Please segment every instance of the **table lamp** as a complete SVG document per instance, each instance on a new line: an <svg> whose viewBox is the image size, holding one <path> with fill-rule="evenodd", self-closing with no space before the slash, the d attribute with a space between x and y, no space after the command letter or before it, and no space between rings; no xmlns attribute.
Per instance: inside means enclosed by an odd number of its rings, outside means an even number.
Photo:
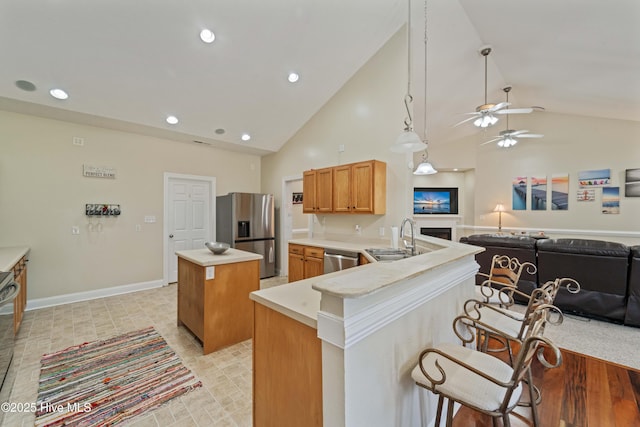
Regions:
<svg viewBox="0 0 640 427"><path fill-rule="evenodd" d="M496 212L498 212L499 216L499 220L498 231L501 232L501 218L502 212L504 212L506 211L504 205L499 203L499 204L496 205L493 211Z"/></svg>

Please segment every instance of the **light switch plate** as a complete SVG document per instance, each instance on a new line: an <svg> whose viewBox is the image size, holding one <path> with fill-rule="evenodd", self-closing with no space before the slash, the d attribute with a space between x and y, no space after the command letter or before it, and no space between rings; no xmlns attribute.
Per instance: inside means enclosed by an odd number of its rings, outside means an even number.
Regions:
<svg viewBox="0 0 640 427"><path fill-rule="evenodd" d="M210 280L215 278L215 267L213 266L207 266L205 270L205 278L206 280Z"/></svg>

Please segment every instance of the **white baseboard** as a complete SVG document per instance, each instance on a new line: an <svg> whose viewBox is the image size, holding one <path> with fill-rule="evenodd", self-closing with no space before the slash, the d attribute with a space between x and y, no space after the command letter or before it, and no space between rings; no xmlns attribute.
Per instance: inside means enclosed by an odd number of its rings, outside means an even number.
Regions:
<svg viewBox="0 0 640 427"><path fill-rule="evenodd" d="M56 296L28 300L26 310L28 311L48 307L78 302L107 297L150 289L162 287L164 284L162 279L132 284L106 288L84 292L80 292Z"/></svg>

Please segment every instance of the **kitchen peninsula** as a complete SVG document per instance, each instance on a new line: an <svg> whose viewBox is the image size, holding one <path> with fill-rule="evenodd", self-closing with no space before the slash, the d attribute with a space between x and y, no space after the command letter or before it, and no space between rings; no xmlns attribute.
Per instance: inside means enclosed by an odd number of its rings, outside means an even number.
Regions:
<svg viewBox="0 0 640 427"><path fill-rule="evenodd" d="M482 248L424 236L416 236L416 245L422 254L392 262L377 262L250 293L255 302L254 337L254 426L359 426L428 425L435 413L436 399L415 387L410 375L420 353L424 348L443 342L459 342L451 327L454 317L461 312L463 302L474 296L474 277L479 267L473 258ZM310 239L302 243L328 248L332 241ZM336 247L344 247L345 243L333 242Z"/></svg>
<svg viewBox="0 0 640 427"><path fill-rule="evenodd" d="M263 256L232 248L221 254L216 256L207 249L177 251L178 261L178 312L177 316L178 326L183 325L199 339L203 346L203 354L208 354L220 348L252 338L253 318L253 307L248 294L260 288L260 267L259 262Z"/></svg>

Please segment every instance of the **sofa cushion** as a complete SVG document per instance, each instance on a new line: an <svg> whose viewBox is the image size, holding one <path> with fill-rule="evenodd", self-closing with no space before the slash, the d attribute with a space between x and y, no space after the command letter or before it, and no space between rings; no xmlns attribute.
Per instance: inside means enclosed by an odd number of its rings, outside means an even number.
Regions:
<svg viewBox="0 0 640 427"><path fill-rule="evenodd" d="M596 240L582 239L545 239L537 242L538 250L575 254L579 254L628 258L630 253L629 247L620 243Z"/></svg>
<svg viewBox="0 0 640 427"><path fill-rule="evenodd" d="M596 240L580 239L549 239L538 242L538 250L537 255L539 284L561 277L567 277L572 278L579 282L581 289L577 294L571 294L564 289L560 289L554 303L564 311L577 313L585 316L601 318L618 322L623 322L625 317L628 281L629 248L625 245L617 243Z"/></svg>
<svg viewBox="0 0 640 427"><path fill-rule="evenodd" d="M536 239L526 236L517 236L497 234L480 234L478 235L471 235L460 239L461 242L482 246L496 246L512 248L534 249L536 245Z"/></svg>

